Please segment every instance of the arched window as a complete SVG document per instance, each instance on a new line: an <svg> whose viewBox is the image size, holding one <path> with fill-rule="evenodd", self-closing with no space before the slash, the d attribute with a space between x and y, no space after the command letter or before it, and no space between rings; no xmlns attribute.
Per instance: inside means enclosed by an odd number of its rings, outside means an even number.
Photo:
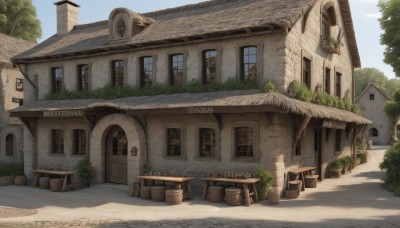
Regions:
<svg viewBox="0 0 400 228"><path fill-rule="evenodd" d="M371 128L369 131L369 136L372 137L378 137L379 135L379 131L375 128Z"/></svg>
<svg viewBox="0 0 400 228"><path fill-rule="evenodd" d="M14 136L12 134L8 134L6 138L6 156L13 156L14 152Z"/></svg>

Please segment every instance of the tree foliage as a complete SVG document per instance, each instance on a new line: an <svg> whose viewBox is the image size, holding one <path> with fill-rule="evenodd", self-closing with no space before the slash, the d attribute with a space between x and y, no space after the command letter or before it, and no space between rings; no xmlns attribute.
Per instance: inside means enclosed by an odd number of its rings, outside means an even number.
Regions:
<svg viewBox="0 0 400 228"><path fill-rule="evenodd" d="M392 99L394 94L400 87L400 79L394 78L396 79L391 79L389 80L384 73L379 70L375 68L363 68L361 69L357 69L355 72L355 93L356 97L360 96L363 91L367 88L368 84L372 81L376 81L378 85L379 89Z"/></svg>
<svg viewBox="0 0 400 228"><path fill-rule="evenodd" d="M384 53L385 59L384 57L384 62L392 66L398 78L400 75L400 25L400 0L380 0L379 3L380 10L383 16L379 19L382 30L383 28L383 33L381 36L381 44L386 45L386 48Z"/></svg>
<svg viewBox="0 0 400 228"><path fill-rule="evenodd" d="M375 68L363 68L355 71L355 89L356 97L358 97L367 87L369 82L374 81L375 81L379 84L379 88L385 92L386 92L386 87L388 79L387 78L384 73Z"/></svg>
<svg viewBox="0 0 400 228"><path fill-rule="evenodd" d="M42 34L42 31L40 22L36 15L36 9L33 5L31 0L0 0L0 33L6 34L12 36L33 42L36 42L38 38L40 38Z"/></svg>
<svg viewBox="0 0 400 228"><path fill-rule="evenodd" d="M384 110L386 114L391 121L393 126L392 127L392 141L393 143L397 141L397 136L396 132L397 132L396 126L399 120L400 116L400 89L395 92L395 93L392 101L388 101L385 103Z"/></svg>

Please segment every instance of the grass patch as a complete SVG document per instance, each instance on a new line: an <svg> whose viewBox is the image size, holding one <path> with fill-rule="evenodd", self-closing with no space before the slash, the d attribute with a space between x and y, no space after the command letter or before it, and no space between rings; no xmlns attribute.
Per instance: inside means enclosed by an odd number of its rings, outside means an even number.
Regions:
<svg viewBox="0 0 400 228"><path fill-rule="evenodd" d="M387 183L383 183L382 186L385 189L389 191L394 193L394 195L400 197L400 184Z"/></svg>

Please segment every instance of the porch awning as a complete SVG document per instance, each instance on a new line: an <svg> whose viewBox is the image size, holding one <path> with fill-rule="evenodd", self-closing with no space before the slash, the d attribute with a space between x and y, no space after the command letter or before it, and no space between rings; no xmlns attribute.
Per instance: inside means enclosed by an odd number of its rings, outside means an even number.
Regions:
<svg viewBox="0 0 400 228"><path fill-rule="evenodd" d="M42 100L34 103L21 106L11 111L11 117L80 117L97 109L108 108L122 111L131 116L148 115L179 114L245 113L264 112L275 112L288 113L320 119L325 119L349 123L353 123L363 125L372 123L371 121L363 117L348 111L338 109L314 104L294 99L280 93L273 92L267 93L263 93L258 90L244 90L242 91L226 91L190 94L189 93L151 96L143 96L122 98L110 100L96 99L66 100Z"/></svg>

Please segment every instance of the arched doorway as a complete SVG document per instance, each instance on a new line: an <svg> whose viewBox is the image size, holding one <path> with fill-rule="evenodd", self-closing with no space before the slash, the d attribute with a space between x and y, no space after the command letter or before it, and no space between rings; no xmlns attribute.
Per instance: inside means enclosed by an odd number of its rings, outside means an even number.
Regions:
<svg viewBox="0 0 400 228"><path fill-rule="evenodd" d="M127 165L128 143L127 138L125 133L123 129L119 126L114 126L110 129L106 139L106 182L123 184L127 184Z"/></svg>

